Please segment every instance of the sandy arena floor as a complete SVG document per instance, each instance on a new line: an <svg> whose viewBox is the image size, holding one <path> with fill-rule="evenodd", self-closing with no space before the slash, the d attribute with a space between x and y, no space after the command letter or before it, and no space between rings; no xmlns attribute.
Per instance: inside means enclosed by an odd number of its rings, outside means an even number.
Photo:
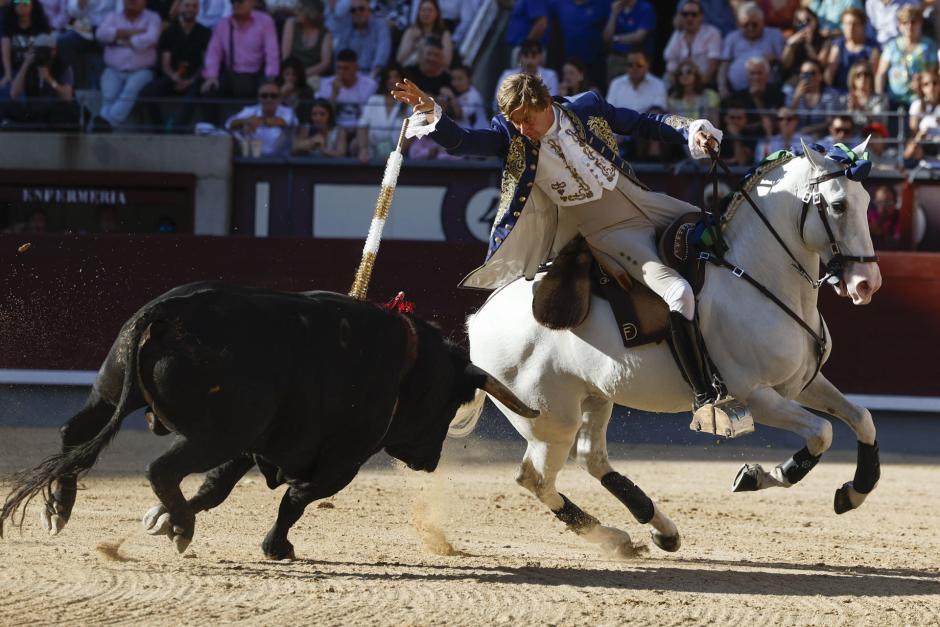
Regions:
<svg viewBox="0 0 940 627"><path fill-rule="evenodd" d="M349 488L320 506L312 505L291 534L299 560L276 562L263 560L258 544L273 521L281 493L267 490L259 474L248 474L221 508L199 515L194 544L180 557L165 538L144 535L138 519L155 500L141 470L167 442L133 431L121 434L92 473L83 479L72 521L58 538L40 533L36 505L30 508L22 534L12 529L0 544L0 625L92 624L205 625L235 622L264 625L335 625L574 624L939 625L940 614L940 466L886 459L881 483L862 509L837 517L830 506L834 489L852 476L854 465L825 459L797 488L731 495L727 489L740 461L652 461L654 450L644 449L641 461L620 460L614 464L647 490L679 525L685 544L677 554L665 554L652 545L647 555L629 560L614 560L569 532L533 497L514 484L518 442L493 453L479 439L448 445L448 463L432 476L379 464L363 472ZM563 491L588 512L646 542L646 531L587 474L571 465L559 480ZM0 472L35 463L56 446L53 430L0 429ZM428 528L439 524L460 555L435 555L435 537L420 539L413 520ZM759 462L778 463L780 451L760 451ZM198 477L183 484L187 494L196 488Z"/></svg>

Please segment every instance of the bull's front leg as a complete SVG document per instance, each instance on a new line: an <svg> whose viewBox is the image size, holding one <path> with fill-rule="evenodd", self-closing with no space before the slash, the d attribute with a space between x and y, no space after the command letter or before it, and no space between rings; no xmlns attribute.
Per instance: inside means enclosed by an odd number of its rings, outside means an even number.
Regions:
<svg viewBox="0 0 940 627"><path fill-rule="evenodd" d="M266 558L275 560L295 558L294 548L287 538L289 530L303 514L306 507L313 501L334 495L348 485L356 475L359 469L359 465L343 468L332 467L328 464L318 464L318 473L307 482L288 480L289 486L281 501L276 521L262 542L262 549Z"/></svg>
<svg viewBox="0 0 940 627"><path fill-rule="evenodd" d="M820 374L797 398L798 402L810 408L830 414L842 420L854 431L858 443L857 464L854 479L835 491L834 508L838 515L859 507L874 488L880 478L880 468L879 453L876 440L876 431L871 414L866 408L853 404L830 382Z"/></svg>

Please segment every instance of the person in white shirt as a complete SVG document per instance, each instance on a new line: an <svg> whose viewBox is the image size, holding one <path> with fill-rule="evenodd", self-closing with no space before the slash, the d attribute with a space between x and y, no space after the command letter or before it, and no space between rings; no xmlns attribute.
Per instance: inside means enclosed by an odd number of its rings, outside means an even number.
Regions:
<svg viewBox="0 0 940 627"><path fill-rule="evenodd" d="M677 15L678 28L673 32L663 52L668 76L676 71L683 60L690 59L698 66L705 84L711 84L715 78L722 52L722 37L718 28L703 22L703 11L699 0L686 0L680 5Z"/></svg>
<svg viewBox="0 0 940 627"><path fill-rule="evenodd" d="M379 77L383 92L371 96L366 103L358 120L355 153L363 164L371 160L380 161L386 159L389 153L396 147L402 124L407 114L403 105L390 96L395 85L403 79L403 70L398 64L391 64L381 70Z"/></svg>
<svg viewBox="0 0 940 627"><path fill-rule="evenodd" d="M442 95L452 99L452 107L451 116L462 128L473 129L489 128L489 117L486 112L482 97L479 92L471 83L472 77L471 70L467 66L459 65L450 69L451 87L447 94L442 89Z"/></svg>
<svg viewBox="0 0 940 627"><path fill-rule="evenodd" d="M649 73L649 63L644 52L636 51L629 54L627 58L627 73L613 80L608 88L607 101L616 107L629 108L642 113L656 107L665 110L667 106L667 90L664 81Z"/></svg>
<svg viewBox="0 0 940 627"><path fill-rule="evenodd" d="M669 309L677 362L694 389L696 410L713 411L717 395L704 371L703 350L697 338L694 295L687 281L660 260L654 239L656 229L665 227L684 213L700 211L695 206L644 187L616 151L612 133L620 132L676 144L687 144L693 156L700 158L719 145L722 133L705 120L692 120L673 115L655 116L613 106L591 91L555 102L538 75L525 73L509 76L500 86L497 97L500 112L488 130L462 130L431 97L408 80L395 86L394 97L414 108L408 133L414 136L428 136L453 155L499 156L504 162L502 194L492 231L487 262L463 280L462 286L495 289L521 276L533 279L540 265L577 233L583 235L598 260L613 278L624 281L626 276L645 284L665 301Z"/></svg>
<svg viewBox="0 0 940 627"><path fill-rule="evenodd" d="M364 106L371 96L375 95L378 87L378 82L366 75L358 72L358 58L355 52L350 49L345 49L338 52L334 76L322 79L316 97L331 100L336 110L336 121L338 126L350 131L356 128Z"/></svg>
<svg viewBox="0 0 940 627"><path fill-rule="evenodd" d="M281 93L278 83L273 80L266 80L261 83L258 92L259 103L246 107L225 122L225 128L230 131L242 142L243 152L252 156L286 156L290 149L293 130L299 124L293 110L281 104Z"/></svg>
<svg viewBox="0 0 940 627"><path fill-rule="evenodd" d="M543 82L551 95L555 97L558 93L559 82L557 74L554 70L542 66L544 55L541 44L535 41L527 41L520 46L518 56L518 67L505 70L500 76L496 84L498 94L498 88L508 76L520 73L526 73L541 76ZM496 95L494 93L493 108L496 109Z"/></svg>
<svg viewBox="0 0 940 627"><path fill-rule="evenodd" d="M899 36L898 20L897 15L900 8L906 5L920 5L919 0L866 0L865 9L869 22L870 27L874 30L878 43L883 46L893 39Z"/></svg>

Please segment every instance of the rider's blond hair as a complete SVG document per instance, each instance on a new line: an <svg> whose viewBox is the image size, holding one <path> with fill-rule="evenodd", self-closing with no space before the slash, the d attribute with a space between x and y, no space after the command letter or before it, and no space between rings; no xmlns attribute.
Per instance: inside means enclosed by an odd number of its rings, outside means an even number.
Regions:
<svg viewBox="0 0 940 627"><path fill-rule="evenodd" d="M545 110L552 102L551 96L540 76L527 73L521 73L508 76L499 87L496 97L499 110L508 120L512 113L521 107L525 110L537 112Z"/></svg>

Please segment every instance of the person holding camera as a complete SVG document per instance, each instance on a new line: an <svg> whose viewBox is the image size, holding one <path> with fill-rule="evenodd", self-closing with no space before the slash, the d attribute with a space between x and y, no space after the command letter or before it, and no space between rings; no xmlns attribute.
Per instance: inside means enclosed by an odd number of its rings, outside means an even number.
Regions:
<svg viewBox="0 0 940 627"><path fill-rule="evenodd" d="M11 86L11 100L4 108L5 126L19 126L33 130L77 130L79 123L79 107L75 101L71 81L71 71L56 57L56 39L50 34L36 36L32 45L25 55Z"/></svg>

